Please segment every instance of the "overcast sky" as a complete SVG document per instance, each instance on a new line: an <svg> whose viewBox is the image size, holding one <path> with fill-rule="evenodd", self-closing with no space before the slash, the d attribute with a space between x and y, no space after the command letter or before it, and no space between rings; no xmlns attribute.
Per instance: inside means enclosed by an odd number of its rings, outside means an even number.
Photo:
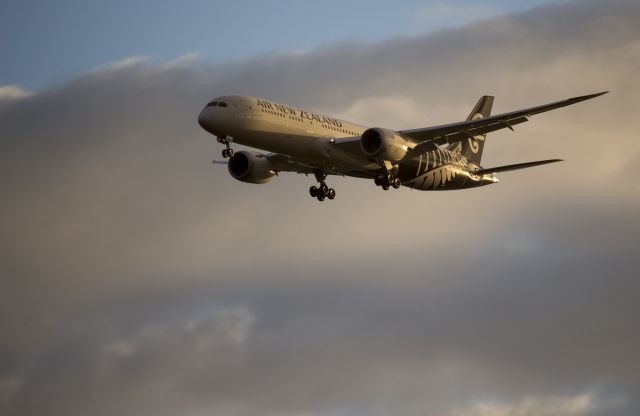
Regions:
<svg viewBox="0 0 640 416"><path fill-rule="evenodd" d="M1 415L289 415L335 416L400 414L448 416L633 415L640 414L640 261L640 206L637 74L640 70L639 2L586 0L556 4L483 2L492 13L479 12L454 23L458 9L442 12L450 18L420 27L367 8L368 21L353 28L343 21L339 35L323 32L326 14L338 6L309 10L308 24L269 24L284 35L267 39L254 30L251 36L204 47L202 27L172 21L172 7L150 8L144 19L173 22L177 43L144 40L144 25L119 29L92 23L135 19L134 10L114 3L105 10L77 6L69 16L84 24L67 25L61 8L47 11L48 5L2 5L3 30L8 10L15 10L15 33L40 33L34 22L44 21L42 47L34 39L7 47L3 31L0 87L0 409ZM196 115L209 98L228 93L251 94L370 125L409 129L464 119L481 94L495 94L494 113L602 90L611 94L535 117L515 130L489 134L482 162L488 166L559 157L563 163L500 175L499 185L457 192L382 191L370 181L330 177L338 198L322 205L307 195L314 178L284 173L266 185L243 184L230 177L225 168L208 163L220 153L220 145L197 125ZM223 32L232 31L242 12L227 9ZM417 2L395 12L416 19L422 9ZM286 42L313 26L304 42Z"/></svg>

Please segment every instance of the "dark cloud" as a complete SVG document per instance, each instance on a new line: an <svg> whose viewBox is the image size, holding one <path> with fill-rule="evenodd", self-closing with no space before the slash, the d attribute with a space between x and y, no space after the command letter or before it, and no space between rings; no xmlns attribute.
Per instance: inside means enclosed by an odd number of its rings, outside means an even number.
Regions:
<svg viewBox="0 0 640 416"><path fill-rule="evenodd" d="M224 414L233 415L430 414L439 415L638 414L640 337L636 325L640 302L640 268L634 252L640 243L638 187L635 172L640 153L634 110L640 102L635 82L640 64L640 5L630 1L562 3L422 37L393 39L382 43L336 45L296 54L257 57L245 62L215 66L187 59L159 65L137 58L101 67L68 83L29 94L7 87L0 88L0 274L3 278L0 293L0 409L3 414ZM496 112L611 88L611 95L537 117L513 133L493 133L485 150L487 166L557 156L568 159L562 164L503 175L500 184L482 189L449 193L381 192L373 184L355 179L331 178L340 195L332 203L319 204L305 195L312 178L285 174L263 187L240 183L207 161L218 156L219 146L196 125L197 112L210 97L227 93L259 95L370 124L409 128L455 120L465 115L480 94L495 94Z"/></svg>

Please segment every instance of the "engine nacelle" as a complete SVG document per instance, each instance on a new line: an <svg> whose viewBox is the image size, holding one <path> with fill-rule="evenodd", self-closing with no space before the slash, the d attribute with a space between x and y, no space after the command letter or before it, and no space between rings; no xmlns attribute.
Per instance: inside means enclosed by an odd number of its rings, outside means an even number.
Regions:
<svg viewBox="0 0 640 416"><path fill-rule="evenodd" d="M391 130L380 128L370 128L363 133L360 141L361 149L365 155L373 159L380 161L388 160L389 161L400 161L405 155L410 148L409 146L410 142L398 133Z"/></svg>
<svg viewBox="0 0 640 416"><path fill-rule="evenodd" d="M246 151L238 151L231 158L228 163L228 169L231 176L240 181L250 183L259 184L263 184L269 181L275 174L275 172L267 159L262 155L257 153Z"/></svg>

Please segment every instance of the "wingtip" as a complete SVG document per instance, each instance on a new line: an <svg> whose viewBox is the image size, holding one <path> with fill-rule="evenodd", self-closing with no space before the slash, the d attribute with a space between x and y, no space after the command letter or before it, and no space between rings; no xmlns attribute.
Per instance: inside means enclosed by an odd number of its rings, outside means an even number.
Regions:
<svg viewBox="0 0 640 416"><path fill-rule="evenodd" d="M539 161L542 163L540 164L548 164L562 162L564 161L564 159L556 158L555 159L551 159Z"/></svg>
<svg viewBox="0 0 640 416"><path fill-rule="evenodd" d="M584 96L585 99L595 98L609 93L610 91L608 90L606 91L605 91L597 93Z"/></svg>
<svg viewBox="0 0 640 416"><path fill-rule="evenodd" d="M595 98L606 94L610 92L608 91L605 91L597 93L591 94L575 97L571 99L568 100L568 102L573 103L575 103Z"/></svg>

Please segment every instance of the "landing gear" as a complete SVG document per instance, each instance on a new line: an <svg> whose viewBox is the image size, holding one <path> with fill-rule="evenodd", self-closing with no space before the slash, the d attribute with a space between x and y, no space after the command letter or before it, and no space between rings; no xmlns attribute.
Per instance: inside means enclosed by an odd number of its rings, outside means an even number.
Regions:
<svg viewBox="0 0 640 416"><path fill-rule="evenodd" d="M396 189L400 188L401 184L401 180L391 173L377 175L374 179L374 181L377 186L381 186L383 190L388 190L392 187Z"/></svg>
<svg viewBox="0 0 640 416"><path fill-rule="evenodd" d="M336 192L333 188L329 188L324 181L327 175L321 171L317 171L314 173L316 178L320 184L319 186L310 186L309 191L311 197L316 198L320 201L323 201L327 198L332 200L336 197Z"/></svg>
<svg viewBox="0 0 640 416"><path fill-rule="evenodd" d="M222 152L222 157L225 158L230 158L232 157L234 153L233 149L231 149L231 143L233 142L233 138L229 136L218 136L217 139L218 142L225 145L226 147Z"/></svg>

